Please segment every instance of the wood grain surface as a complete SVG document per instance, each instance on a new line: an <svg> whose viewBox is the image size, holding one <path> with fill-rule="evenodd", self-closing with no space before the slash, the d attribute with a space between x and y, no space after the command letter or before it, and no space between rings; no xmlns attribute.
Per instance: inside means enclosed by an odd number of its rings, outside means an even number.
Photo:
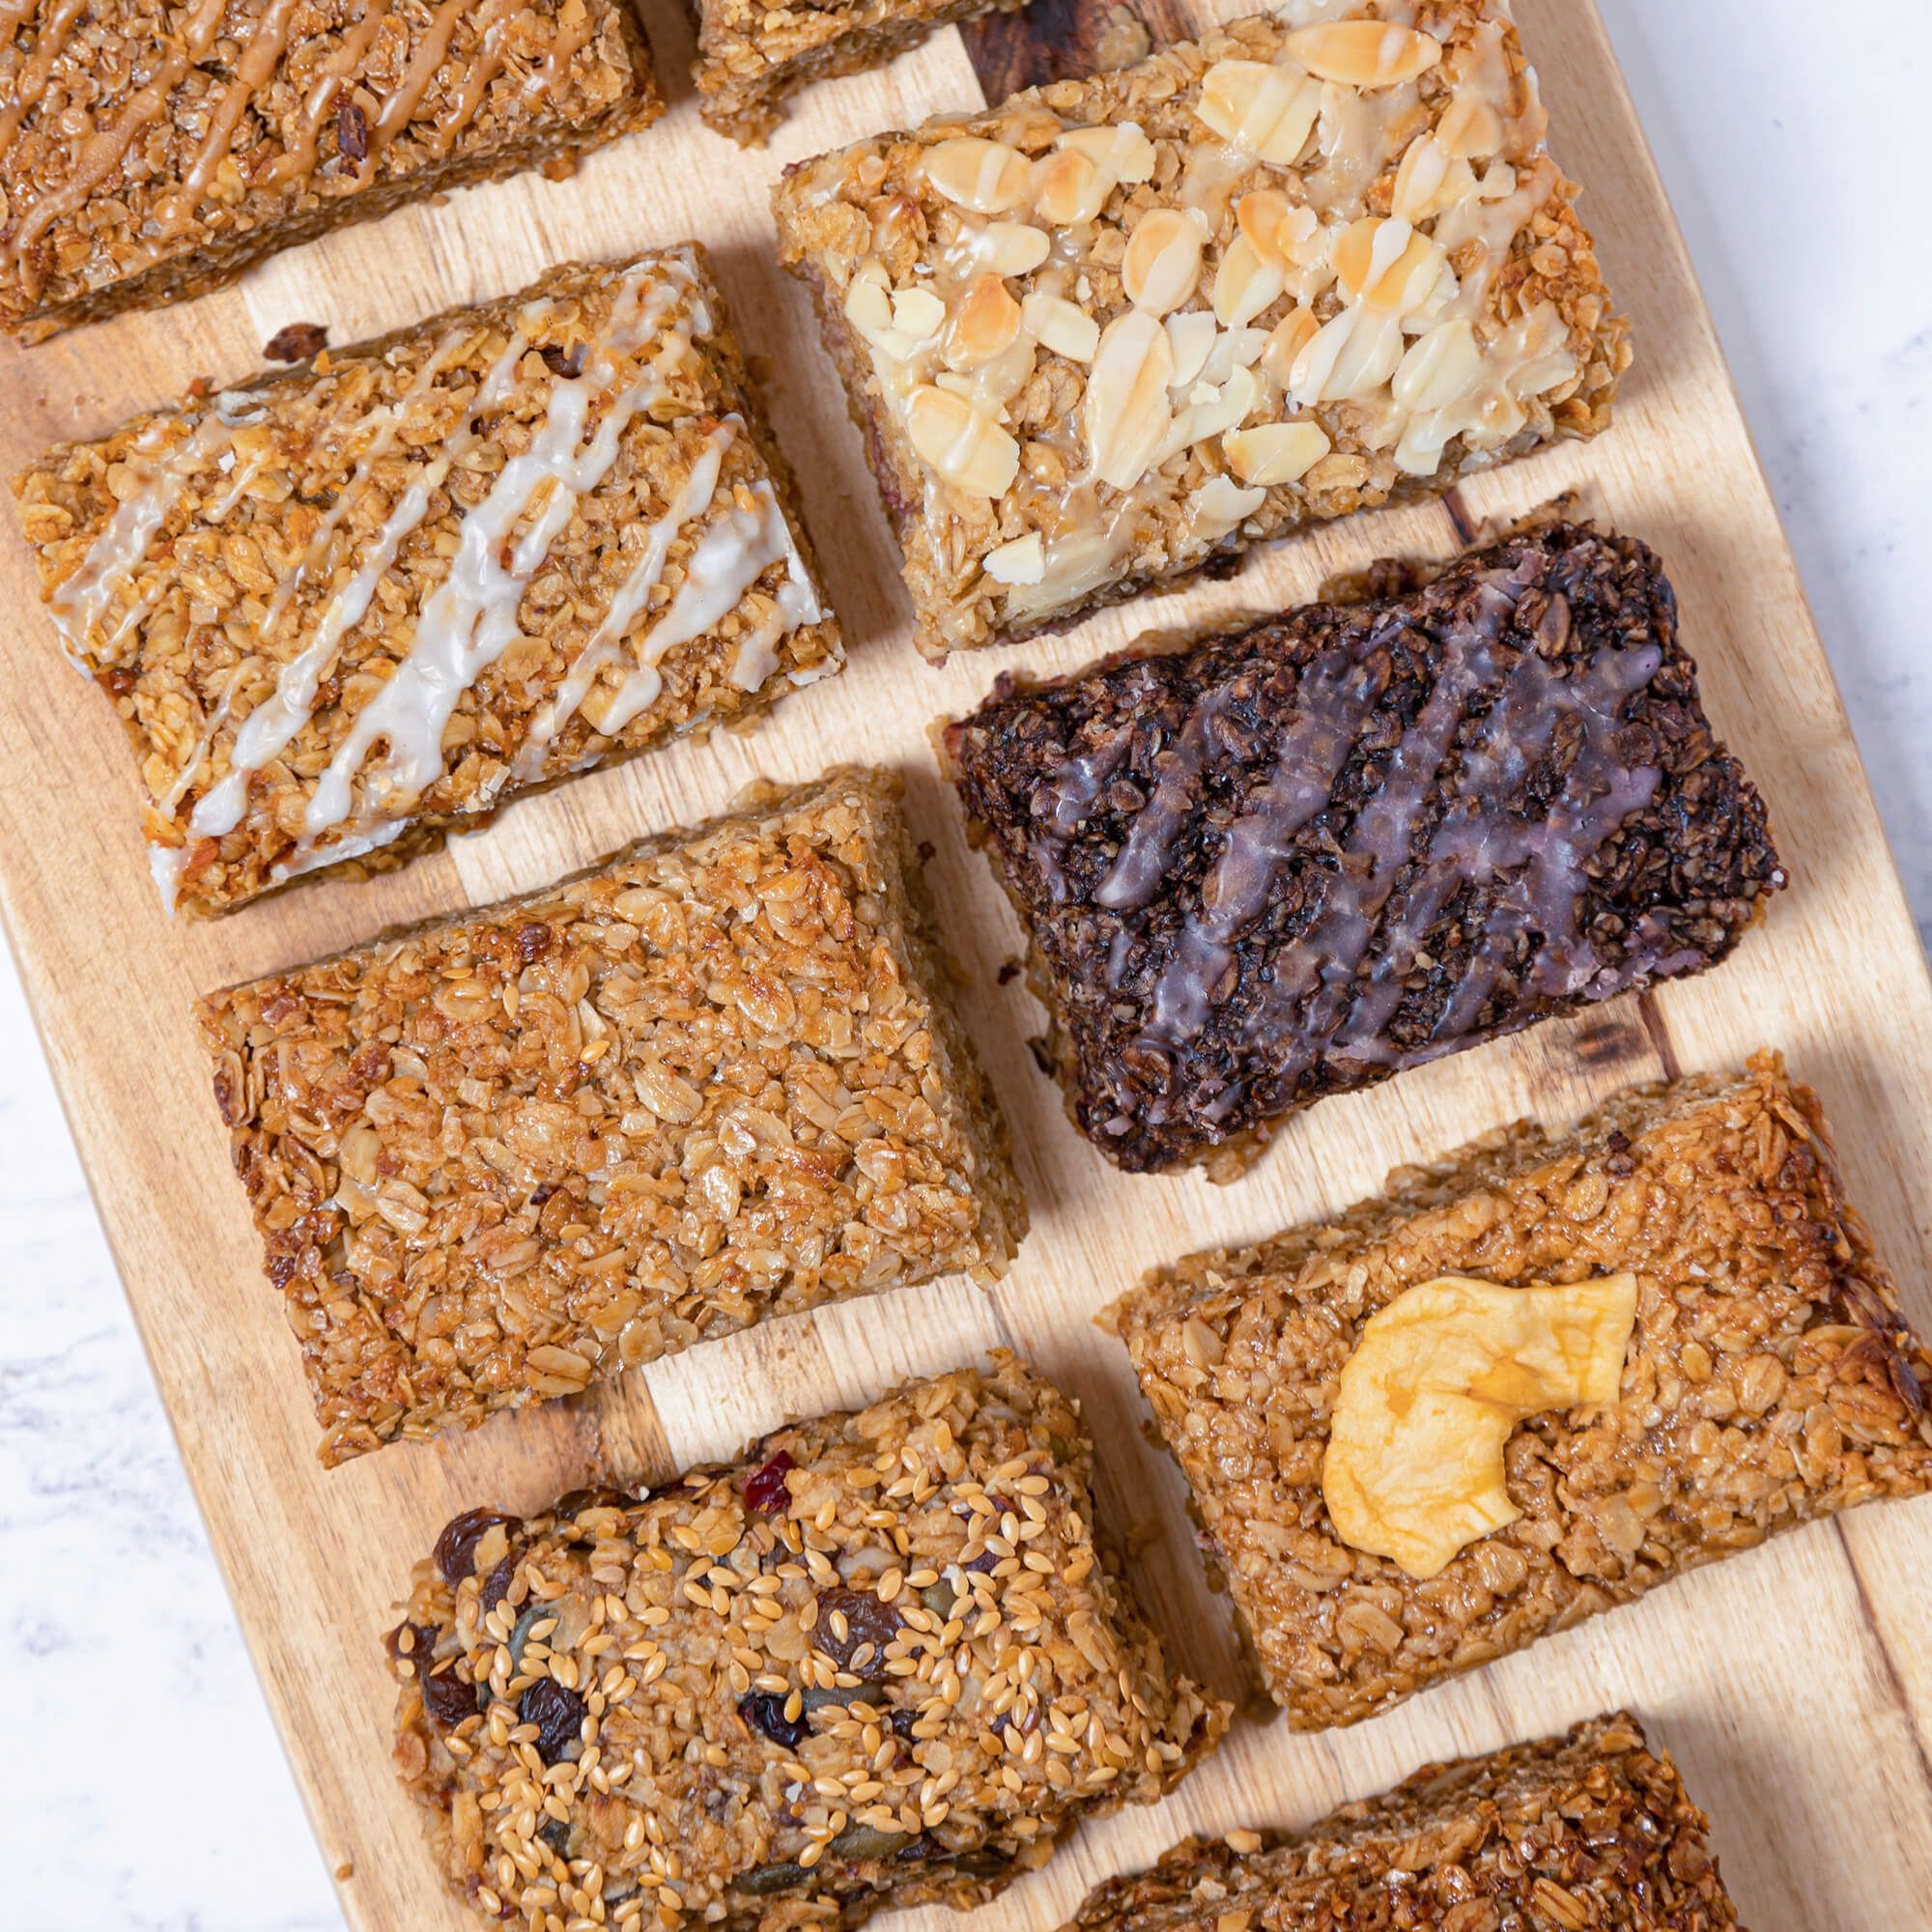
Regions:
<svg viewBox="0 0 1932 1932"><path fill-rule="evenodd" d="M135 408L245 375L282 325L321 321L338 345L525 282L553 261L696 235L709 242L749 346L771 363L775 424L808 485L809 514L853 649L849 673L789 700L756 735L685 747L557 789L396 876L307 888L212 925L169 925L148 881L128 751L99 696L62 663L14 531L0 546L0 898L98 1202L261 1677L352 1922L364 1932L455 1932L468 1918L440 1890L388 1758L392 1692L379 1643L412 1562L454 1510L482 1500L526 1508L606 1471L644 1480L734 1448L785 1415L860 1402L891 1380L1010 1342L1080 1397L1100 1446L1102 1505L1116 1532L1139 1531L1138 1583L1178 1662L1230 1689L1239 1681L1226 1607L1205 1588L1175 1471L1148 1446L1125 1355L1090 1318L1148 1264L1198 1245L1257 1236L1375 1190L1386 1169L1526 1112L1564 1122L1631 1079L1735 1064L1759 1042L1778 1044L1827 1099L1852 1183L1922 1323L1932 1182L1932 989L1827 665L1678 234L1590 0L1519 0L1523 30L1615 292L1634 320L1637 359L1611 433L1479 479L1463 496L1469 518L1516 514L1573 484L1663 553L1714 718L1767 793L1795 883L1723 969L1319 1106L1238 1185L1121 1177L1073 1137L1024 1042L1038 1021L1021 985L996 980L1017 933L924 750L928 723L975 703L1002 664L1071 668L1147 629L1309 595L1327 574L1387 551L1447 551L1458 533L1442 506L1359 520L1255 559L1238 578L1107 614L1065 638L924 668L915 657L894 548L803 298L772 261L765 186L783 161L935 110L978 105L980 87L956 32L881 72L819 88L765 154L745 156L699 127L686 79L691 35L673 0L650 0L645 10L674 106L662 125L590 159L573 180L493 185L293 251L220 297L0 355L0 455L11 471L54 437L103 431ZM327 1476L280 1300L268 1287L187 1017L198 989L322 953L390 923L538 885L645 830L715 812L754 773L794 780L847 756L902 768L976 1035L1013 1125L1035 1227L1013 1274L990 1295L956 1280L781 1322L652 1367L611 1389L429 1445L392 1447ZM1932 1502L1875 1508L1781 1539L1348 1732L1302 1739L1253 1716L1173 1801L1095 1824L975 1923L1052 1928L1098 1876L1145 1861L1187 1830L1304 1821L1433 1757L1502 1745L1623 1702L1640 1710L1711 1813L1725 1870L1755 1932L1890 1932L1924 1924L1932 1892L1932 1646L1924 1640ZM995 86L1053 64L995 26L975 37ZM892 1921L911 1932L957 1922L936 1912Z"/></svg>

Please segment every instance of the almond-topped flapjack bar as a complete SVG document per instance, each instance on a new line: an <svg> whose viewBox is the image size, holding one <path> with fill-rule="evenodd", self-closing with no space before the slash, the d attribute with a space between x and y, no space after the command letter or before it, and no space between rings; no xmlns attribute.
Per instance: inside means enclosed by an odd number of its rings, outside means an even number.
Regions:
<svg viewBox="0 0 1932 1932"><path fill-rule="evenodd" d="M1421 1769L1380 1798L1349 1804L1299 1833L1243 1832L1181 1842L1149 1871L1113 1878L1094 1890L1063 1932L1389 1932L1425 1927L1440 1932L1736 1932L1739 1922L1708 1841L1709 1821L1688 1796L1669 1755L1650 1751L1637 1719L1622 1712L1577 1724L1566 1735Z"/></svg>
<svg viewBox="0 0 1932 1932"><path fill-rule="evenodd" d="M653 122L664 108L632 0L366 0L355 7L288 0L13 0L0 22L0 188L8 215L0 239L0 323L34 338L125 309L177 301L224 285L264 255L452 187L541 167L568 166L577 154Z"/></svg>
<svg viewBox="0 0 1932 1932"><path fill-rule="evenodd" d="M1343 601L1306 607L1237 631L1037 684L1004 676L984 705L941 734L967 812L1030 932L1032 983L1051 1014L1046 1045L1078 1129L1122 1168L1143 1173L1206 1159L1218 1179L1239 1171L1289 1114L1316 1100L1725 956L1783 878L1757 792L1706 723L1667 578L1642 543L1568 523L1542 523L1431 570L1391 566L1367 573Z"/></svg>
<svg viewBox="0 0 1932 1932"><path fill-rule="evenodd" d="M991 113L937 120L794 167L774 192L782 260L810 285L902 549L923 648L930 656L1064 626L1094 607L1181 578L1241 548L1355 509L1444 491L1463 473L1605 425L1629 347L1566 184L1544 147L1545 117L1504 0L1376 0L1343 9L1298 4L1245 19L1125 70L1020 93Z"/></svg>
<svg viewBox="0 0 1932 1932"><path fill-rule="evenodd" d="M977 1905L1046 1860L1079 1816L1153 1800L1177 1782L1226 1728L1228 1706L1164 1668L1160 1647L1094 1522L1093 1450L1074 1406L1009 1355L983 1373L969 1369L900 1386L868 1407L774 1430L735 1466L696 1469L642 1499L594 1492L525 1520L476 1509L450 1523L415 1576L404 1621L388 1639L400 1681L396 1753L448 1883L488 1919L634 1927L690 1923L746 1932L854 1927L879 1906Z"/></svg>
<svg viewBox="0 0 1932 1932"><path fill-rule="evenodd" d="M746 145L761 143L782 116L784 98L814 81L880 67L922 43L938 28L995 11L1016 11L1025 0L685 0L697 31L698 56L695 71L702 116L709 126Z"/></svg>
<svg viewBox="0 0 1932 1932"><path fill-rule="evenodd" d="M616 266L560 266L521 295L445 316L292 375L133 420L103 441L60 445L14 484L45 603L71 659L112 698L138 754L152 866L166 905L199 915L228 911L283 883L337 866L394 867L524 792L688 731L740 719L843 665L838 629L817 584L787 469L767 434L700 248L691 242Z"/></svg>
<svg viewBox="0 0 1932 1932"><path fill-rule="evenodd" d="M732 817L645 839L603 867L547 891L387 936L331 959L211 995L198 1008L221 1117L312 1386L327 1463L556 1395L768 1318L954 1271L1001 1275L1027 1227L1003 1121L944 994L945 968L891 778L843 769L789 793L757 786Z"/></svg>
<svg viewBox="0 0 1932 1932"><path fill-rule="evenodd" d="M1845 1194L1818 1098L1765 1052L1740 1076L1701 1076L1627 1091L1565 1134L1521 1122L1436 1163L1397 1170L1383 1197L1242 1251L1194 1256L1152 1275L1110 1311L1170 1449L1187 1474L1207 1550L1233 1596L1267 1688L1298 1730L1355 1722L1436 1680L1490 1661L1790 1527L1873 1498L1919 1495L1932 1488L1932 1357L1901 1315L1894 1283Z"/></svg>

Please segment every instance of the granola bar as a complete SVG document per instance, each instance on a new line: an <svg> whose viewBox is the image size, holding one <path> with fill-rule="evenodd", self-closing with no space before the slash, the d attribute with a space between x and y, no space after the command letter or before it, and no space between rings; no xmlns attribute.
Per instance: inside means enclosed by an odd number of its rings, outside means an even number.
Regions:
<svg viewBox="0 0 1932 1932"><path fill-rule="evenodd" d="M526 898L431 923L315 964L209 996L198 1008L218 1106L311 1381L327 1463L587 1384L760 1320L958 1270L988 1280L1004 1272L1027 1225L1003 1121L941 989L944 967L890 777L844 769L788 793L759 786L732 817L642 840L599 869Z"/></svg>
<svg viewBox="0 0 1932 1932"><path fill-rule="evenodd" d="M1112 1311L1168 1445L1187 1474L1206 1543L1235 1600L1268 1689L1299 1730L1354 1722L1440 1678L1487 1662L1779 1531L1875 1497L1918 1495L1932 1488L1932 1357L1900 1314L1894 1284L1844 1193L1819 1100L1764 1052L1740 1076L1702 1076L1627 1091L1564 1135L1522 1122L1435 1164L1398 1170L1383 1197L1241 1252L1198 1255L1152 1275ZM1513 1291L1634 1277L1627 1353L1606 1401L1531 1416L1499 1446L1508 1500L1499 1527L1475 1537L1426 1580L1338 1535L1329 1505L1339 1391L1372 1321L1444 1276ZM1449 1509L1473 1466L1457 1458L1439 1494L1419 1484L1415 1508ZM1420 1371L1391 1400L1423 1394Z"/></svg>
<svg viewBox="0 0 1932 1932"><path fill-rule="evenodd" d="M389 1639L399 1677L396 1753L449 1884L489 1918L633 1926L693 1922L742 1932L853 1927L881 1905L978 1904L1045 1860L1079 1815L1153 1800L1176 1783L1225 1729L1229 1707L1163 1667L1160 1648L1093 1524L1091 1443L1070 1402L1009 1356L997 1355L989 1375L969 1369L900 1386L867 1409L786 1426L754 1444L739 1466L695 1470L644 1500L608 1492L569 1498L526 1521L477 1509L452 1521L416 1573L404 1622Z"/></svg>
<svg viewBox="0 0 1932 1932"><path fill-rule="evenodd" d="M1374 573L1360 601L1308 606L1243 630L1032 686L1005 677L984 705L942 734L964 803L1031 934L1034 983L1053 1019L1048 1044L1077 1127L1124 1170L1151 1172L1211 1157L1219 1178L1238 1170L1288 1114L1313 1101L1662 978L1721 960L1783 879L1757 792L1709 730L1659 559L1638 541L1559 522L1537 525L1416 581Z"/></svg>
<svg viewBox="0 0 1932 1932"><path fill-rule="evenodd" d="M760 144L781 118L784 98L817 80L877 68L920 43L939 28L995 11L1016 11L1025 0L790 0L769 6L762 0L685 0L697 31L698 58L694 69L704 122L745 145Z"/></svg>
<svg viewBox="0 0 1932 1932"><path fill-rule="evenodd" d="M782 260L810 285L902 549L923 651L933 657L1046 629L1317 520L1445 490L1463 473L1603 426L1630 350L1566 184L1544 147L1545 117L1504 0L1361 0L1342 14L1299 0L1113 73L1029 90L996 109L870 140L791 170L774 192Z"/></svg>
<svg viewBox="0 0 1932 1932"><path fill-rule="evenodd" d="M1358 1932L1428 1927L1446 1932L1499 1932L1499 1928L1618 1928L1618 1932L1736 1932L1739 1921L1707 1839L1708 1820L1688 1797L1669 1755L1651 1752L1636 1719L1620 1712L1575 1725L1566 1735L1421 1769L1388 1794L1341 1808L1303 1832L1184 1840L1148 1872L1112 1879L1094 1890L1064 1932Z"/></svg>
<svg viewBox="0 0 1932 1932"><path fill-rule="evenodd" d="M285 882L336 867L394 867L525 791L695 729L744 717L842 666L840 637L810 563L790 475L766 434L700 247L689 242L618 266L563 265L516 297L466 309L279 378L136 419L101 441L60 445L14 484L45 603L71 659L114 700L138 755L151 860L165 904L200 915L228 911Z"/></svg>
<svg viewBox="0 0 1932 1932"><path fill-rule="evenodd" d="M125 309L175 302L227 284L262 256L449 187L569 162L575 155L648 124L663 111L639 21L629 0L375 0L355 7L297 4L297 0L13 0L0 22L0 187L7 214L0 240L0 324L33 339Z"/></svg>

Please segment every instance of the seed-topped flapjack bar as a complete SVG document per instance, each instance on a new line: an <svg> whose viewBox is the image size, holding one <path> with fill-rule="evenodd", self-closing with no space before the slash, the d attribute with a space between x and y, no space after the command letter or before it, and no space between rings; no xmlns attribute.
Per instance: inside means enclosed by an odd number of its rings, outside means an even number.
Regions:
<svg viewBox="0 0 1932 1932"><path fill-rule="evenodd" d="M312 5L303 0L11 0L0 16L0 189L8 217L0 236L0 323L35 338L129 307L167 304L224 285L264 255L448 188L556 163L647 124L663 112L645 41L631 0L364 0L358 7Z"/></svg>
<svg viewBox="0 0 1932 1932"><path fill-rule="evenodd" d="M988 702L943 732L963 801L1031 934L1032 980L1053 1020L1047 1044L1079 1129L1122 1168L1150 1172L1210 1157L1224 1174L1249 1159L1283 1117L1309 1102L1724 956L1783 879L1761 799L1705 721L1668 580L1641 542L1561 523L1541 525L1427 573L1372 572L1357 601L1314 605L1237 632L1036 685L1004 678Z"/></svg>
<svg viewBox="0 0 1932 1932"><path fill-rule="evenodd" d="M151 862L165 903L198 915L227 911L281 884L335 866L393 867L525 791L689 731L741 718L842 666L839 632L817 585L787 470L766 432L700 248L687 243L618 266L561 266L520 296L449 314L382 342L318 359L314 369L133 420L105 440L58 446L14 484L45 603L70 656L113 700L139 756Z"/></svg>
<svg viewBox="0 0 1932 1932"><path fill-rule="evenodd" d="M1163 1668L1160 1647L1094 1527L1092 1448L1072 1404L1007 1355L987 1373L966 1370L899 1387L865 1409L777 1429L734 1467L696 1470L640 1500L596 1492L524 1521L478 1509L450 1523L422 1566L390 1647L400 1680L397 1754L449 1884L487 1918L639 1926L851 1928L880 1906L976 1905L1046 1860L1080 1815L1158 1798L1213 1746L1229 1708Z"/></svg>
<svg viewBox="0 0 1932 1932"><path fill-rule="evenodd" d="M1182 1842L1147 1872L1117 1877L1096 1888L1063 1932L1382 1932L1427 1927L1445 1932L1738 1932L1738 1918L1710 1847L1708 1820L1687 1795L1670 1757L1650 1751L1638 1721L1622 1712L1578 1724L1565 1735L1419 1770L1390 1793L1342 1808L1301 1832L1244 1832Z"/></svg>
<svg viewBox="0 0 1932 1932"><path fill-rule="evenodd" d="M543 893L390 936L334 958L210 996L199 1009L218 1103L264 1243L266 1266L301 1347L329 1462L556 1395L768 1318L954 1271L1003 1274L1027 1226L1003 1121L944 995L944 967L891 779L845 769L789 793L758 787L733 817L644 840L605 867Z"/></svg>
<svg viewBox="0 0 1932 1932"><path fill-rule="evenodd" d="M995 110L878 137L790 170L774 194L783 261L809 284L902 548L923 647L931 656L1065 625L1084 611L1326 517L1447 489L1460 474L1604 426L1629 350L1567 185L1544 146L1545 117L1505 0L1374 0L1345 10L1295 4L1165 49L1140 66L1018 94Z"/></svg>
<svg viewBox="0 0 1932 1932"><path fill-rule="evenodd" d="M1932 1491L1932 1356L1901 1315L1895 1284L1845 1190L1819 1098L1767 1053L1743 1071L1629 1090L1565 1133L1522 1122L1440 1161L1398 1169L1383 1196L1241 1251L1196 1255L1156 1272L1111 1311L1270 1689L1297 1730L1356 1722L1442 1678L1485 1663L1781 1531L1871 1500Z"/></svg>

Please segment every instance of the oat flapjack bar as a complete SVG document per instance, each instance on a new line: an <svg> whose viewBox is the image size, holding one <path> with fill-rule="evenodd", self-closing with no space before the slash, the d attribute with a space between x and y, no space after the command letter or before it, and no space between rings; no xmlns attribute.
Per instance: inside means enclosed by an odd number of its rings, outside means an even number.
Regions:
<svg viewBox="0 0 1932 1932"><path fill-rule="evenodd" d="M558 1394L761 1320L952 1271L1002 1274L1027 1225L1002 1120L943 993L944 969L891 779L848 769L788 793L763 788L708 828L653 837L600 868L548 891L387 937L328 960L212 995L199 1008L219 1109L307 1370L327 1463Z"/></svg>
<svg viewBox="0 0 1932 1932"><path fill-rule="evenodd" d="M1399 569L1371 573L1358 601L1310 606L1238 631L1035 685L1005 677L984 705L942 733L964 804L1031 935L1033 983L1052 1015L1048 1046L1077 1127L1123 1169L1151 1172L1208 1158L1221 1176L1238 1170L1289 1112L1548 1016L1722 959L1783 878L1758 794L1705 721L1670 586L1655 554L1637 541L1556 522L1539 525L1413 581Z"/></svg>
<svg viewBox="0 0 1932 1932"><path fill-rule="evenodd" d="M177 301L226 284L260 257L415 198L540 166L566 165L577 153L646 125L663 111L644 37L629 0L371 0L354 7L291 0L13 0L0 19L0 188L8 214L0 239L0 324L36 337L124 309Z"/></svg>
<svg viewBox="0 0 1932 1932"><path fill-rule="evenodd" d="M152 865L166 904L197 915L227 911L282 883L337 866L392 867L529 788L633 753L676 733L739 719L842 666L840 637L810 565L790 475L764 428L700 248L684 243L619 266L561 266L517 297L456 312L292 375L133 420L103 441L61 445L14 484L46 604L70 657L113 699L138 755Z"/></svg>
<svg viewBox="0 0 1932 1932"><path fill-rule="evenodd" d="M1424 1926L1446 1932L1500 1932L1500 1928L1618 1928L1618 1932L1733 1932L1739 1921L1708 1842L1708 1821L1688 1796L1668 1755L1650 1751L1635 1719L1617 1713L1574 1726L1566 1735L1420 1770L1386 1795L1344 1807L1302 1832L1185 1840L1147 1872L1115 1878L1096 1888L1064 1932L1378 1932Z"/></svg>
<svg viewBox="0 0 1932 1932"><path fill-rule="evenodd" d="M1357 1721L1438 1679L1489 1661L1780 1531L1869 1499L1932 1490L1932 1357L1900 1314L1894 1283L1844 1192L1818 1098L1766 1053L1737 1077L1704 1076L1628 1091L1565 1134L1523 1122L1436 1164L1397 1170L1384 1196L1241 1252L1198 1255L1152 1275L1112 1311L1166 1441L1187 1474L1207 1548L1235 1600L1268 1689L1300 1730ZM1511 1290L1634 1276L1634 1316L1613 1401L1527 1418L1501 1453L1513 1520L1472 1541L1426 1581L1338 1536L1328 1506L1338 1390L1372 1321L1424 1285L1449 1276ZM1454 1482L1420 1505L1435 1513L1453 1500Z"/></svg>
<svg viewBox="0 0 1932 1932"><path fill-rule="evenodd" d="M685 0L697 30L698 55L695 70L702 116L708 125L746 145L761 142L781 117L784 98L814 81L878 67L920 43L940 27L998 10L1015 11L1024 0L788 0L787 4L767 5L761 0Z"/></svg>
<svg viewBox="0 0 1932 1932"><path fill-rule="evenodd" d="M491 1918L551 1913L621 1928L690 1921L744 1932L852 1927L881 1905L977 1904L1046 1859L1079 1815L1158 1797L1213 1746L1229 1707L1164 1669L1160 1648L1094 1526L1091 1444L1070 1403L1008 1355L985 1374L969 1369L898 1387L867 1409L789 1425L762 1438L737 1466L696 1470L642 1500L596 1492L524 1521L477 1509L452 1521L416 1573L404 1622L388 1640L400 1675L397 1755L450 1885Z"/></svg>
<svg viewBox="0 0 1932 1932"><path fill-rule="evenodd" d="M782 260L809 284L896 532L928 656L1064 626L1084 612L1323 518L1446 490L1461 474L1603 426L1629 350L1567 185L1544 146L1545 117L1504 0L1378 0L1342 10L1297 5L1247 18L1125 70L1020 93L995 110L874 138L790 170L774 193Z"/></svg>

